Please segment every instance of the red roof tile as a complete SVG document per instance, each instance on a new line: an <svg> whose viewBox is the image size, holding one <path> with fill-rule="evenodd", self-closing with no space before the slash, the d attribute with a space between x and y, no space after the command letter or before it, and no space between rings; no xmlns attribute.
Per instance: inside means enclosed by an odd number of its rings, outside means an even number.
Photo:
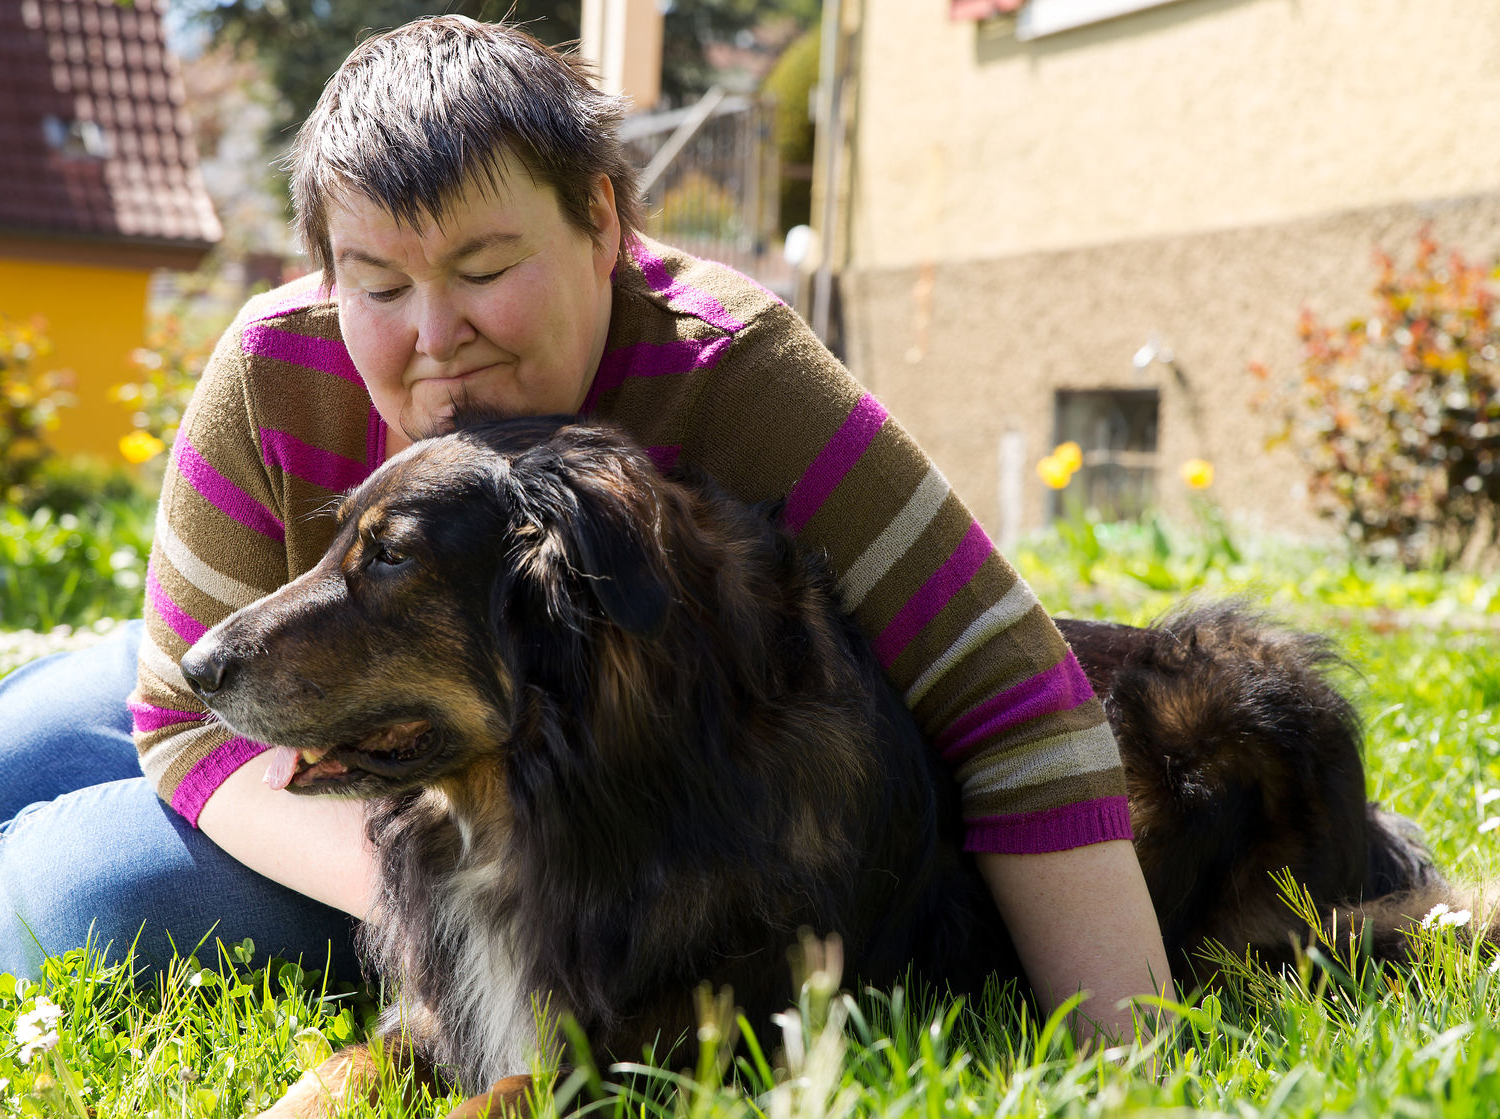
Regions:
<svg viewBox="0 0 1500 1119"><path fill-rule="evenodd" d="M222 233L201 179L176 61L165 43L161 15L164 0L135 0L127 6L112 0L0 0L0 152L5 153L0 179L0 252L9 239L80 239L176 249L207 249Z"/></svg>

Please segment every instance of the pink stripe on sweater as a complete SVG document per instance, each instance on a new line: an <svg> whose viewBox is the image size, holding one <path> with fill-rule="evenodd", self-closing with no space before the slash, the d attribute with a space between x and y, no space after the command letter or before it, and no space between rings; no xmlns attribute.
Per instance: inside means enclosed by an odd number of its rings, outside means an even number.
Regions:
<svg viewBox="0 0 1500 1119"><path fill-rule="evenodd" d="M241 346L244 353L298 364L364 386L343 342L331 340L279 330L263 324L256 323L246 327L241 334Z"/></svg>
<svg viewBox="0 0 1500 1119"><path fill-rule="evenodd" d="M782 516L786 528L794 534L799 533L819 510L832 492L867 449L888 418L888 413L872 395L864 394L839 429L822 448L788 494Z"/></svg>
<svg viewBox="0 0 1500 1119"><path fill-rule="evenodd" d="M223 476L197 452L185 438L180 438L174 447L178 468L184 478L206 500L226 515L247 527L278 542L284 542L285 531L281 521L265 507Z"/></svg>
<svg viewBox="0 0 1500 1119"><path fill-rule="evenodd" d="M207 631L207 627L201 624L173 601L157 579L154 569L148 566L145 594L150 605L169 625L182 641L191 646Z"/></svg>
<svg viewBox="0 0 1500 1119"><path fill-rule="evenodd" d="M1133 838L1127 799L1119 795L1040 811L1003 816L981 817L966 822L965 850L975 852L1022 854L1054 852L1117 839L1129 840Z"/></svg>
<svg viewBox="0 0 1500 1119"><path fill-rule="evenodd" d="M665 473L671 471L680 457L682 449L680 445L658 445L645 448L647 454L660 472Z"/></svg>
<svg viewBox="0 0 1500 1119"><path fill-rule="evenodd" d="M666 343L642 343L613 350L603 355L594 379L581 410L585 415L593 412L601 395L616 388L628 378L684 374L713 368L733 340L728 335L708 340L684 339Z"/></svg>
<svg viewBox="0 0 1500 1119"><path fill-rule="evenodd" d="M164 708L140 701L127 702L127 707L133 717L134 730L138 733L151 733L167 727L183 723L202 723L210 717L207 712L187 712Z"/></svg>
<svg viewBox="0 0 1500 1119"><path fill-rule="evenodd" d="M872 643L872 647L883 666L889 669L909 644L957 593L968 585L985 560L995 551L987 535L977 522L973 522L962 541L926 582L902 607Z"/></svg>
<svg viewBox="0 0 1500 1119"><path fill-rule="evenodd" d="M195 764L173 792L171 804L196 829L203 805L234 771L271 747L265 744L238 737L229 740Z"/></svg>
<svg viewBox="0 0 1500 1119"><path fill-rule="evenodd" d="M939 733L932 744L947 761L958 761L985 740L994 738L1013 728L1038 717L1071 710L1093 698L1094 694L1073 653L1069 650L1061 661L974 707Z"/></svg>
<svg viewBox="0 0 1500 1119"><path fill-rule="evenodd" d="M672 277L662 259L651 254L640 241L631 243L631 253L649 285L668 302L723 330L734 333L742 329L744 324L730 315L719 300L703 290L681 282Z"/></svg>
<svg viewBox="0 0 1500 1119"><path fill-rule="evenodd" d="M288 433L268 428L261 428L262 456L267 466L277 468L298 478L332 491L341 492L363 480L371 471L368 465L311 445Z"/></svg>

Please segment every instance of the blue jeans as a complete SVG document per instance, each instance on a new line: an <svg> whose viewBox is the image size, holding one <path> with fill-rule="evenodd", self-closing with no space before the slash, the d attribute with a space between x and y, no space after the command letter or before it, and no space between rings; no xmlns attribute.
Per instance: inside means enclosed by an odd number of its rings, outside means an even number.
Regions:
<svg viewBox="0 0 1500 1119"><path fill-rule="evenodd" d="M35 977L42 958L82 946L89 935L116 960L135 942L137 961L149 967L163 967L175 948L185 955L209 937L199 957L207 967L217 964L216 937L232 944L251 937L261 962L271 955L302 960L306 968L322 968L331 948L334 970L345 979L358 977L352 943L355 919L271 881L233 859L164 804L140 772L125 699L134 686L143 622L127 624L95 647L36 660L0 680L0 972Z"/></svg>

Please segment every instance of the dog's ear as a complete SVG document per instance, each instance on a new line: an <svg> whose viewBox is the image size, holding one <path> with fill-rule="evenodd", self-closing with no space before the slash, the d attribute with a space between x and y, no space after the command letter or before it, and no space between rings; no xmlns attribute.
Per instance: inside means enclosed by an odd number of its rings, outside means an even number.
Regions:
<svg viewBox="0 0 1500 1119"><path fill-rule="evenodd" d="M506 479L510 506L521 529L516 536L530 538L522 564L536 579L554 617L566 616L568 608L563 601L568 583L576 584L605 617L629 633L651 637L663 627L671 600L665 556L654 531L654 517L643 514L635 500L642 494L624 492L619 475L594 463L573 461L546 446L523 453L511 462Z"/></svg>
<svg viewBox="0 0 1500 1119"><path fill-rule="evenodd" d="M580 507L587 511L574 527L572 561L603 614L627 632L647 638L658 634L664 624L670 601L659 545L649 536L650 527L600 513L595 495L579 493Z"/></svg>

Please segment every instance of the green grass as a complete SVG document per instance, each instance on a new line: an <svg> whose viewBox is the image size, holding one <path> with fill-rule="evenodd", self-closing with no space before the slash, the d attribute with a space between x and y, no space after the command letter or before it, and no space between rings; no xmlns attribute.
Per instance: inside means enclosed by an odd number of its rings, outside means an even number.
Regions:
<svg viewBox="0 0 1500 1119"><path fill-rule="evenodd" d="M1147 1041L1080 1055L1059 1022L1028 1021L1008 992L994 988L972 1003L943 1002L902 990L846 996L816 967L775 1034L715 1047L735 1029L723 1006L705 1015L704 1054L692 1070L665 1054L650 1054L633 1066L596 1070L585 1061L539 1102L544 1117L570 1105L613 1117L758 1117L1159 1116L1218 1115L1247 1119L1328 1115L1436 1117L1500 1114L1500 967L1488 950L1467 948L1446 927L1420 935L1417 968L1399 979L1370 973L1337 938L1314 949L1301 973L1283 977L1236 965L1222 991L1176 1010L1172 1023ZM1500 722L1500 668L1483 625L1500 610L1482 579L1359 566L1319 549L1237 541L1220 533L1092 526L1094 541L1041 538L1018 549L1014 558L1049 606L1060 611L1145 621L1201 587L1211 596L1238 594L1339 639L1353 664L1347 682L1367 722L1371 794L1421 822L1444 866L1459 878L1488 879L1500 830L1480 830L1500 809ZM49 963L41 985L17 988L0 979L0 1115L231 1117L258 1110L329 1049L361 1036L375 1008L369 991L329 983L311 964L250 967L244 945L173 965L168 974L134 986L124 965L107 967L81 949ZM15 1031L41 996L60 1006L55 1047L20 1063ZM380 1105L351 1115L441 1115L458 1097L403 1103L392 1085Z"/></svg>

